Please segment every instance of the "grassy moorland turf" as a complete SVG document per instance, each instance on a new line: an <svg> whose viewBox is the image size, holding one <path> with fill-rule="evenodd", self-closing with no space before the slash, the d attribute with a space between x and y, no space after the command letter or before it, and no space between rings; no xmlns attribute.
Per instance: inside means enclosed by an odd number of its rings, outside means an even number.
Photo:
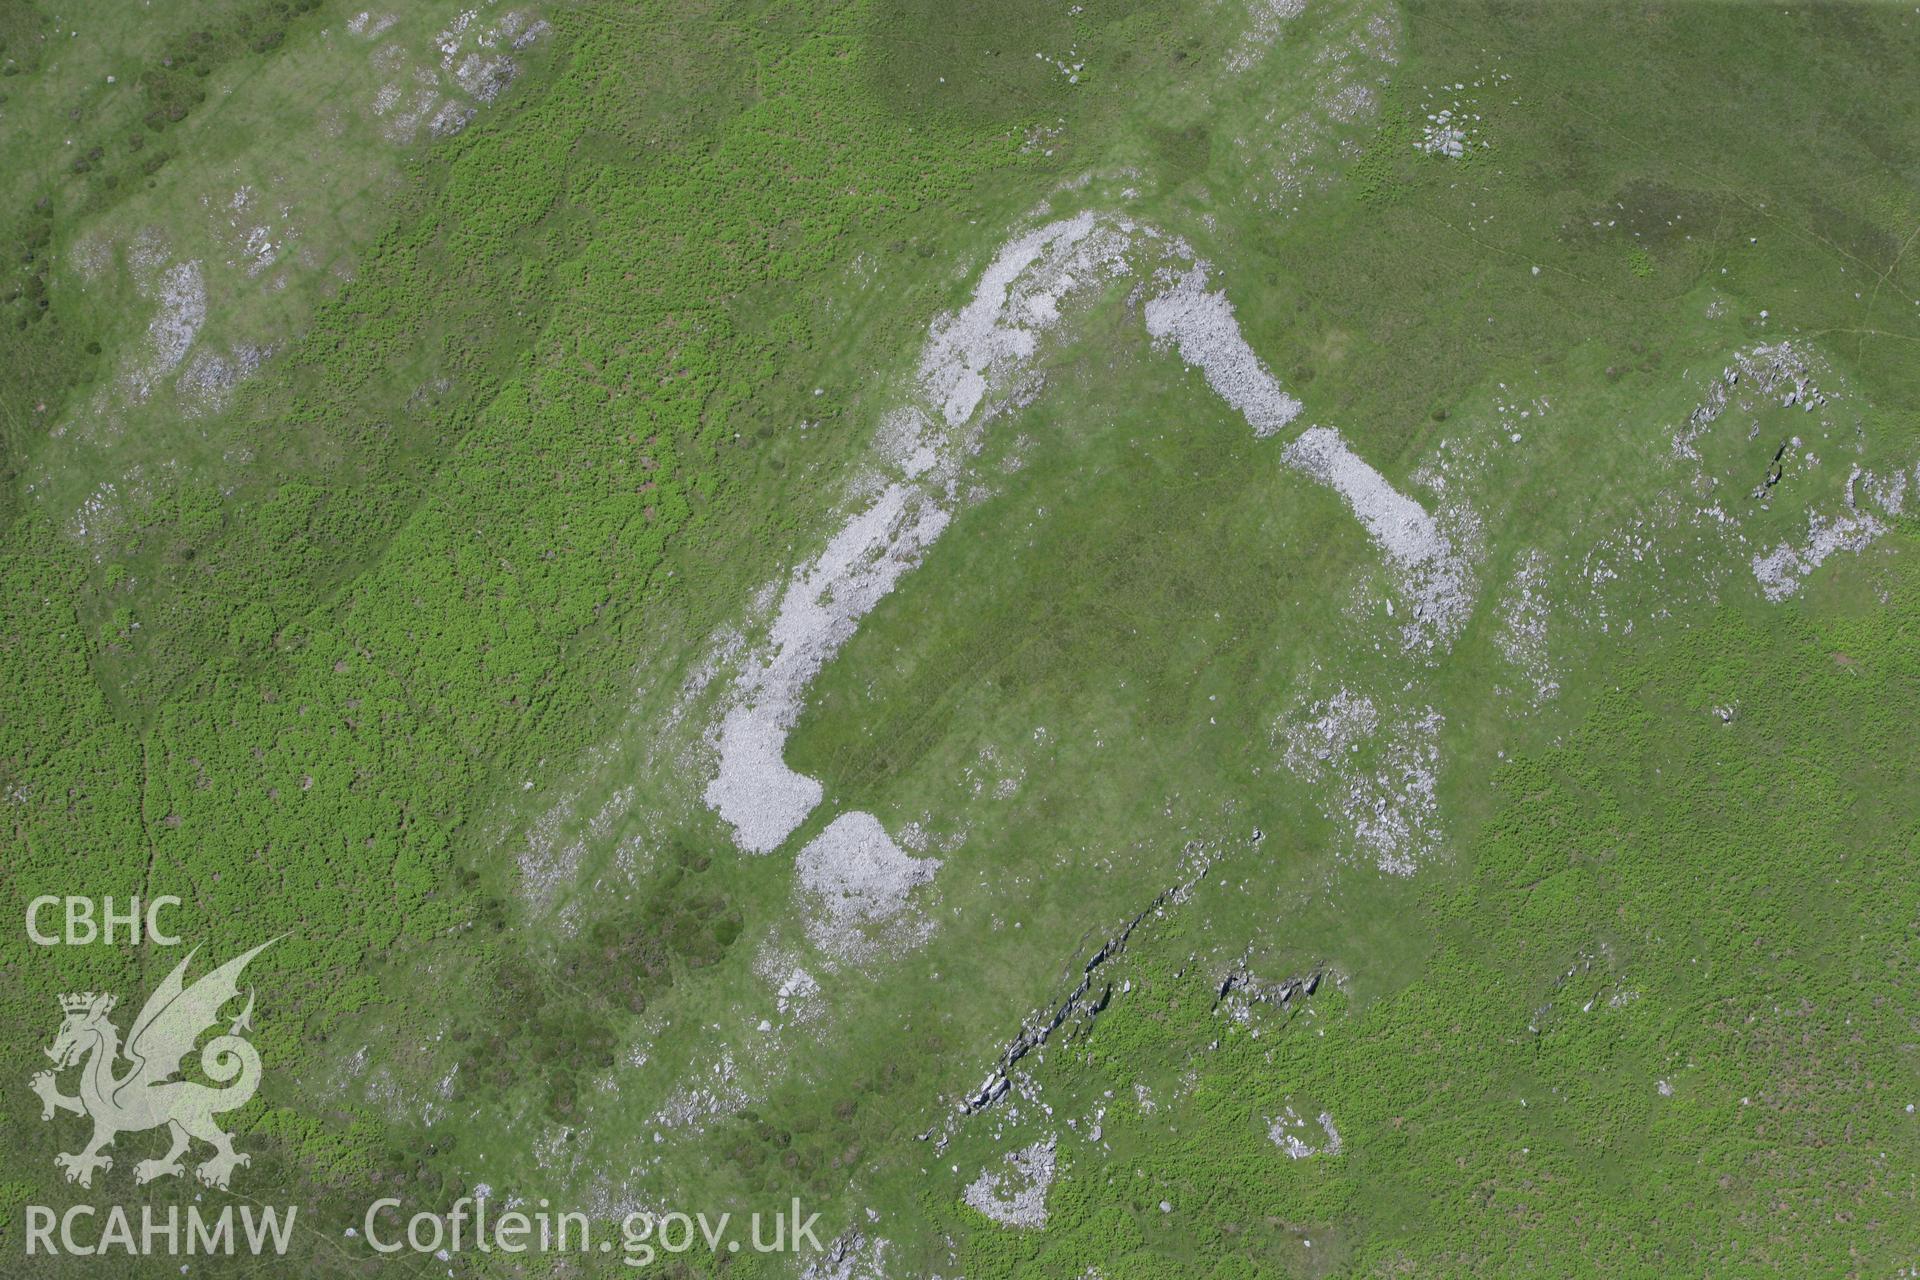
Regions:
<svg viewBox="0 0 1920 1280"><path fill-rule="evenodd" d="M387 1108L316 1107L298 1079L325 1080L348 1058L329 1038L370 999L403 1026L412 1000L438 1010L445 987L423 982L423 954L486 973L498 940L469 924L510 918L472 890L477 874L511 885L472 832L493 796L533 768L570 758L617 711L642 638L732 606L725 590L791 519L775 426L841 415L810 392L807 351L848 336L822 327L818 298L850 250L931 260L947 218L915 222L993 166L1015 166L1020 137L1002 122L956 119L939 107L904 115L877 98L866 43L885 34L869 14L659 14L605 6L554 14L556 61L489 120L429 156L337 300L325 303L231 413L268 464L257 477L192 475L154 491L107 544L74 545L59 492L35 501L13 485L6 590L8 877L11 892L182 893L187 926L211 951L285 932L259 972L284 993L262 1049L281 1068L251 1113L265 1185L366 1187L369 1173L442 1179ZM8 1022L24 1029L8 1060L27 1073L53 991L151 984L164 957L95 949L41 953L9 937ZM30 429L81 400L87 377L20 360L8 389L11 480L61 444ZM539 1096L560 1107L607 1001L597 995L491 1057L507 1065L523 1052ZM663 983L728 932L726 901L694 893L646 969ZM8 1138L35 1173L7 1183L7 1203L61 1195L50 1157L64 1142L29 1113L8 1111ZM31 346L41 326L81 326L89 313L73 274L53 284L43 320L26 315L22 352L72 353L67 339ZM97 196L73 177L48 175L35 201L76 219L71 246ZM472 1006L493 1027L517 1016L510 972ZM691 580L663 558L670 544L681 558L734 563ZM864 425L816 436L832 451L864 443ZM153 412L151 442L182 431L175 414ZM312 40L339 33L335 14L313 18ZM1046 82L1031 101L1064 100L1064 83ZM173 15L187 34L217 13ZM567 986L542 974L544 1008ZM223 102L198 127L218 133ZM127 37L136 50L174 37ZM326 276L300 285L324 300Z"/></svg>
<svg viewBox="0 0 1920 1280"><path fill-rule="evenodd" d="M1263 60L1231 74L1247 19L1210 6L558 7L519 84L456 140L396 148L355 114L325 146L284 104L337 83L345 6L180 5L55 45L45 8L0 0L10 281L0 315L6 494L0 501L0 785L8 892L181 893L186 933L217 955L286 933L258 965L267 1084L241 1121L248 1198L306 1204L302 1274L440 1273L341 1244L374 1189L437 1208L477 1181L560 1202L762 1208L799 1193L831 1224L887 1238L903 1275L1888 1275L1918 1253L1915 1015L1914 529L1830 562L1794 601L1768 606L1746 576L1708 592L1711 551L1676 541L1670 564L1609 588L1604 632L1588 600L1555 602L1556 701L1532 708L1496 652L1490 602L1443 666L1414 671L1355 620L1372 554L1335 498L1299 483L1108 297L1046 359L1047 395L996 428L976 467L988 488L818 680L788 758L825 782L830 802L782 853L743 860L698 800L702 714L674 718L682 682L762 585L817 548L933 313L962 299L994 245L1044 197L1059 211L1125 203L1212 257L1251 342L1287 384L1399 485L1443 439L1466 443L1492 585L1531 547L1572 563L1650 510L1676 429L1734 350L1793 336L1833 368L1878 461L1913 462L1917 94L1914 15L1864 7L1311 5ZM315 172L279 178L315 247L282 294L219 293L210 335L280 347L226 409L189 419L174 400L116 406L117 437L89 434L90 406L146 333L132 284L83 275L82 249L158 227L193 254L201 193L264 181L279 129L318 149ZM760 947L792 940L791 851L849 806L966 835L936 882L934 939L878 976L840 975L824 1024L753 1060ZM1345 858L1322 800L1282 768L1274 723L1326 672L1378 688L1404 678L1444 714L1446 854L1406 881ZM1209 880L1114 962L1133 989L1031 1068L1051 1112L967 1121L938 1158L919 1140L1105 935L1175 880L1193 841L1220 851ZM25 1081L63 989L146 989L173 956L29 945L0 932L1 1077ZM1318 178L1281 202L1251 144L1313 99L1318 54L1381 16L1397 53L1375 111L1318 137ZM1061 1140L1046 1232L1008 1231L960 1203L978 1171L1046 1133ZM65 1202L50 1157L73 1141L28 1101L3 1110L0 1246L15 1248L20 1204ZM1328 960L1340 976L1295 1015L1215 1016L1219 974L1244 956L1267 978ZM663 1102L729 1054L756 1095L702 1128L655 1142ZM1487 146L1452 164L1413 147L1443 85L1471 83ZM1337 1117L1341 1155L1288 1161L1266 1133L1282 1108ZM1845 478L1830 465L1760 522L1783 538ZM79 540L70 515L110 480L120 520ZM457 1274L570 1274L562 1263L464 1256ZM1500 404L1549 398L1515 443ZM423 49L442 14L394 30Z"/></svg>
<svg viewBox="0 0 1920 1280"><path fill-rule="evenodd" d="M966 1270L1066 1274L1096 1258L1104 1275L1157 1275L1170 1254L1200 1274L1256 1274L1269 1266L1309 1274L1846 1274L1909 1256L1913 1200L1912 1045L1912 769L1860 780L1858 757L1895 758L1908 702L1854 671L1912 671L1911 611L1885 609L1841 583L1818 605L1823 616L1760 624L1747 616L1625 653L1603 673L1610 684L1560 747L1529 752L1492 771L1493 810L1473 841L1473 870L1399 921L1433 948L1413 982L1381 999L1316 998L1310 1015L1261 1017L1262 1040L1214 1015L1210 971L1178 968L1214 940L1176 921L1119 970L1141 995L1120 1002L1047 1071L1056 1107L1085 1110L1105 1095L1112 1156L1077 1160L1046 1237L970 1236ZM1277 1160L1265 1125L1286 1106L1341 1117L1341 1159ZM1702 671L1734 688L1768 692L1734 728L1703 712ZM1195 900L1212 932L1231 906ZM1140 1082L1160 1097L1151 1115L1132 1096Z"/></svg>

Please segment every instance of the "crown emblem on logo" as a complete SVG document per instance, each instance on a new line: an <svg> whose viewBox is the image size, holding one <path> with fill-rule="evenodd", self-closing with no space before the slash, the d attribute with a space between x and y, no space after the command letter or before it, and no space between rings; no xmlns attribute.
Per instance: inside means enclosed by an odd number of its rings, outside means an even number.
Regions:
<svg viewBox="0 0 1920 1280"><path fill-rule="evenodd" d="M57 997L65 1019L45 1053L53 1067L30 1076L29 1087L40 1099L42 1121L64 1112L92 1120L92 1138L81 1150L54 1158L68 1180L88 1189L97 1173L111 1170L114 1160L103 1151L120 1134L167 1128L172 1143L162 1155L135 1164L135 1184L186 1172L181 1159L195 1139L213 1148L213 1155L194 1170L201 1184L225 1190L235 1169L251 1163L214 1117L245 1106L257 1090L261 1074L260 1054L248 1039L254 998L249 988L244 1008L220 1035L221 1009L240 996L239 980L246 967L268 944L262 944L187 984L186 973L195 953L189 953L147 998L124 1038L108 1016L119 1002L114 992L69 992ZM61 1093L57 1074L79 1068L78 1094ZM200 1081L183 1075L184 1061L197 1050Z"/></svg>

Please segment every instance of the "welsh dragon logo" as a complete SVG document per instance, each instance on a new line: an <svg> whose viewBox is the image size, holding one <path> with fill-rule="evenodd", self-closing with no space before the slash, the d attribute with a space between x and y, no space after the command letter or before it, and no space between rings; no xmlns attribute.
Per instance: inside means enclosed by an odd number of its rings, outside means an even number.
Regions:
<svg viewBox="0 0 1920 1280"><path fill-rule="evenodd" d="M200 1051L200 1068L215 1086L174 1078L201 1035L218 1024L221 1008L238 995L238 981L245 968L271 941L249 951L186 985L184 975L194 953L190 952L151 995L132 1024L123 1049L118 1028L108 1019L117 997L103 992L61 995L64 1020L47 1053L56 1068L35 1073L29 1084L43 1103L43 1121L61 1110L92 1118L93 1137L81 1151L54 1157L69 1181L90 1188L95 1170L111 1170L113 1159L102 1153L120 1133L168 1127L172 1144L162 1157L137 1162L135 1183L184 1174L181 1158L194 1138L213 1147L214 1154L194 1170L201 1184L226 1189L235 1167L250 1164L250 1157L237 1151L213 1117L241 1107L254 1095L262 1075L259 1053L243 1034L251 1029L253 992L226 1032L208 1041ZM82 1063L77 1097L59 1093L56 1074Z"/></svg>

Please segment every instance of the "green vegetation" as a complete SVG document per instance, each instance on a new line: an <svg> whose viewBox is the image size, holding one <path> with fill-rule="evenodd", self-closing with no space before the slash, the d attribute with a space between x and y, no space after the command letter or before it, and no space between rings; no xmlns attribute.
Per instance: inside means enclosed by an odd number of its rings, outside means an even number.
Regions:
<svg viewBox="0 0 1920 1280"><path fill-rule="evenodd" d="M1920 461L1920 295L1908 249L1920 235L1920 22L1894 8L1310 2L1297 17L1215 4L615 3L375 11L319 0L202 0L72 18L40 0L0 0L0 867L16 922L37 894L184 898L171 923L210 963L277 936L250 971L265 1084L229 1125L253 1160L235 1197L303 1206L296 1275L583 1275L554 1256L379 1259L347 1234L378 1195L441 1211L480 1184L613 1220L634 1204L745 1214L802 1199L857 1261L901 1276L1894 1275L1920 1258L1916 941L1920 588L1914 518L1853 496ZM1429 657L1386 643L1390 576L1359 523L1145 334L1125 281L1083 303L1037 357L1038 383L980 436L949 528L815 679L786 753L827 800L771 857L745 857L702 799L734 641L758 643L785 578L833 535L936 315L963 303L1009 234L1084 209L1120 212L1190 241L1280 382L1404 494L1470 517L1477 604L1456 643ZM40 947L0 929L2 1273L83 1274L117 1262L20 1260L22 1205L226 1199L185 1179L131 1187L158 1135L127 1135L102 1186L69 1187L52 1163L81 1129L27 1094L66 991L117 990L127 1015L180 957L164 948ZM838 969L810 948L794 854L853 808L937 858L922 944ZM1382 873L1352 835L1360 800L1287 756L1314 704L1359 690L1389 726L1335 765L1412 774L1394 736L1430 712L1439 846L1409 878ZM1017 1065L1013 1096L971 1117L955 1110L1034 1012L1054 1009L1115 931L1205 860L1209 869L1099 968L1104 1001ZM1740 355L1785 342L1831 402L1737 403L1687 457L1674 440ZM1047 1139L1058 1158L1043 1231L1004 1226L965 1202L975 1178ZM1857 509L1876 526L1768 601L1751 561ZM1287 1008L1219 994L1230 969L1273 982L1320 967L1330 976ZM1287 1110L1338 1124L1340 1149L1291 1160L1268 1130ZM803 1261L692 1253L657 1274L793 1275ZM1514 657L1513 590L1542 564L1541 647ZM1439 109L1472 118L1460 157L1429 145ZM514 73L481 93L472 68L500 55ZM260 1274L240 1258L195 1261L195 1274ZM179 1274L165 1257L114 1274Z"/></svg>
<svg viewBox="0 0 1920 1280"><path fill-rule="evenodd" d="M1912 935L1915 777L1909 762L1863 773L1858 760L1899 761L1911 674L1916 657L1910 604L1889 611L1844 591L1782 624L1745 617L1623 655L1604 675L1604 692L1562 745L1518 756L1492 771L1495 801L1461 881L1423 895L1398 928L1430 940L1431 955L1404 987L1359 1000L1325 990L1292 1016L1258 1008L1250 1028L1216 1015L1210 971L1179 968L1212 944L1183 919L1129 953L1123 972L1136 987L1043 1072L1057 1110L1085 1113L1107 1095L1108 1156L1080 1155L1056 1185L1057 1214L1044 1237L980 1233L966 1269L1073 1275L1070 1262L1099 1260L1104 1275L1154 1275L1170 1255L1198 1274L1259 1274L1276 1267L1313 1274L1840 1274L1850 1251L1897 1260L1911 1247L1912 1185L1893 1172L1914 1156ZM1265 1129L1287 1107L1339 1117L1340 1158L1280 1159ZM1707 707L1741 693L1742 716L1725 725ZM946 1214L957 1190L942 1178L925 1211ZM1188 915L1244 911L1201 895ZM1161 1099L1151 1114L1132 1102L1136 1082Z"/></svg>

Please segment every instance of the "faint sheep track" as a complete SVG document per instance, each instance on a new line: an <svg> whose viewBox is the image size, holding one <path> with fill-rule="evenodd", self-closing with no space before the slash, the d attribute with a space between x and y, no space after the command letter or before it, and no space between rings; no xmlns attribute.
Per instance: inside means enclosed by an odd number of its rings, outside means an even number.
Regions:
<svg viewBox="0 0 1920 1280"><path fill-rule="evenodd" d="M1043 338L1062 323L1062 305L1124 279L1136 280L1126 302L1139 306L1155 349L1173 351L1264 440L1281 435L1303 411L1246 341L1224 291L1207 288L1212 268L1183 240L1122 216L1084 212L1017 235L1001 246L965 306L931 323L909 400L886 415L879 434L881 465L854 484L859 504L818 554L788 577L766 640L738 660L730 701L710 737L718 764L704 791L705 803L730 825L740 850L768 854L784 843L822 801L822 783L787 767L783 753L812 679L855 632L861 619L919 562L947 526L961 498L962 470L991 421L1034 400L1042 388L1031 366ZM1458 535L1354 453L1334 428L1316 424L1278 449L1280 464L1331 489L1343 500L1382 555L1408 608L1400 639L1408 653L1432 658L1447 651L1473 604L1473 582ZM907 890L931 879L940 861L909 857L870 814L843 814L799 854L799 893L806 905L883 930L861 957L887 951L885 915L907 912ZM894 942L907 947L926 934L922 921L891 929ZM1385 870L1411 871L1411 859L1382 860Z"/></svg>

